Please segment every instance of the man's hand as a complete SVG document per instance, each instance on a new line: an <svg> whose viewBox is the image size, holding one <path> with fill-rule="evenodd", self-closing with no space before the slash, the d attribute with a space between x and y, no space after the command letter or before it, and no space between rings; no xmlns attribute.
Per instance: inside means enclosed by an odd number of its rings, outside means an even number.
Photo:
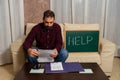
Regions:
<svg viewBox="0 0 120 80"><path fill-rule="evenodd" d="M54 50L53 54L49 55L54 58L57 57L58 53L57 49L54 49Z"/></svg>
<svg viewBox="0 0 120 80"><path fill-rule="evenodd" d="M33 57L38 56L38 51L35 49L29 48L27 51L29 55L29 56Z"/></svg>

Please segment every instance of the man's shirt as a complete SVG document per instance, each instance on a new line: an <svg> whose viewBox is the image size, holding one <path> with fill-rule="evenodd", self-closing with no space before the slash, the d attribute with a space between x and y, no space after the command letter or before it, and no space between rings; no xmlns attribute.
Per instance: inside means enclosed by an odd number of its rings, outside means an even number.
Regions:
<svg viewBox="0 0 120 80"><path fill-rule="evenodd" d="M59 25L55 23L54 23L52 27L48 28L45 28L44 23L40 23L38 24L32 28L32 29L25 40L23 44L23 48L27 51L30 47L31 49L34 39L36 42L36 47L38 47L40 49L55 49L55 48L59 51L62 47L62 40L61 29Z"/></svg>

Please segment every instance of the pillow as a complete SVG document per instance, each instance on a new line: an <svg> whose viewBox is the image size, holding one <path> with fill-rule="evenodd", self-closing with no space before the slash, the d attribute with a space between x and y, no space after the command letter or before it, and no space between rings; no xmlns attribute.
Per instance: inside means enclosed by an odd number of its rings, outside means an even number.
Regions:
<svg viewBox="0 0 120 80"><path fill-rule="evenodd" d="M34 26L38 24L36 23L27 23L26 25L26 29L25 36L26 34L26 37L31 30L33 26L34 28Z"/></svg>

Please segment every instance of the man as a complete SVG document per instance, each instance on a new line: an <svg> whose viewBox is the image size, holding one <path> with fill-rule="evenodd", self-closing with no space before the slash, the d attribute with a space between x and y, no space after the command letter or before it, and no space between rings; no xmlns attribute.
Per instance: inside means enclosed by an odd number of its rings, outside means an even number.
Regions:
<svg viewBox="0 0 120 80"><path fill-rule="evenodd" d="M53 11L49 10L48 10L44 12L43 21L43 22L38 24L32 28L32 29L25 40L25 42L23 44L23 48L25 51L25 55L29 62L31 63L35 63L37 62L38 54L38 49L45 49L54 50L54 51L51 55L50 53L50 57L54 58L54 61L57 62L65 62L66 58L67 60L68 54L67 50L63 49L62 46L62 42L63 44L62 39L61 30L60 26L56 23L54 23L55 19L55 15ZM35 40L36 42L36 47L32 47L33 41Z"/></svg>

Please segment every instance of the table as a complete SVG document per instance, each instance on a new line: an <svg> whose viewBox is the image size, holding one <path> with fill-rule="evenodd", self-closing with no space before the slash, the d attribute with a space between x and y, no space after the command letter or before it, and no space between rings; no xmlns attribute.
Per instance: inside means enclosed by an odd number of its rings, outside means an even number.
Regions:
<svg viewBox="0 0 120 80"><path fill-rule="evenodd" d="M27 63L26 62L22 68L15 77L14 80L109 80L108 78L102 70L97 63L80 63L83 67L85 69L92 69L93 73L92 74L88 74L87 72L87 74L77 73L79 72L69 73L55 73L49 74L51 73L41 73L37 74L39 73L30 74L29 72L31 69L33 65L34 64ZM40 63L42 68L46 67L45 66L45 63Z"/></svg>

